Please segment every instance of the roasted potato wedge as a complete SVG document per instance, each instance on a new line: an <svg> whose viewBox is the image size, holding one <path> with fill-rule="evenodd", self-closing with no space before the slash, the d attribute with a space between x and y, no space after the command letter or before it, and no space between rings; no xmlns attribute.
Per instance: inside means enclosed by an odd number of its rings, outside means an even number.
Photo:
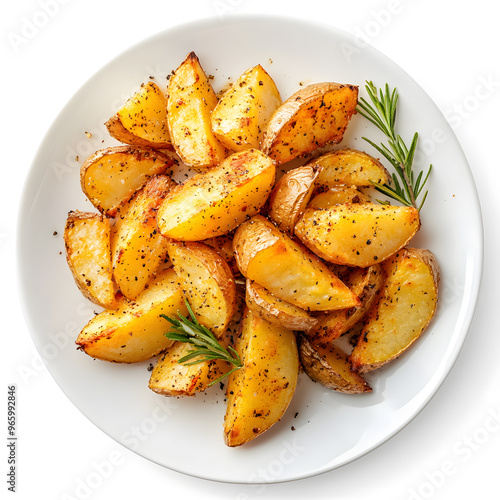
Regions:
<svg viewBox="0 0 500 500"><path fill-rule="evenodd" d="M349 186L336 186L315 195L308 203L307 208L316 209L327 209L337 205L341 205L349 203L370 203L370 198L356 188Z"/></svg>
<svg viewBox="0 0 500 500"><path fill-rule="evenodd" d="M314 328L318 321L306 311L277 297L261 286L250 280L246 280L246 296L245 298L247 307L253 312L272 324L280 326L292 330L309 330Z"/></svg>
<svg viewBox="0 0 500 500"><path fill-rule="evenodd" d="M166 97L156 83L149 82L141 85L141 87L105 124L110 135L122 143L143 147L162 149L172 149L172 145L166 119Z"/></svg>
<svg viewBox="0 0 500 500"><path fill-rule="evenodd" d="M213 249L205 244L197 242L183 242L171 240L168 244L168 253L179 279L184 295L188 300L199 322L213 332L215 336L220 338L225 331L236 310L236 287L233 274L225 260Z"/></svg>
<svg viewBox="0 0 500 500"><path fill-rule="evenodd" d="M338 347L331 344L327 346L320 346L314 345L302 336L299 343L299 357L305 373L313 380L320 383L327 388L340 392L350 394L357 394L373 391L370 386L359 374L351 372L351 366L347 355Z"/></svg>
<svg viewBox="0 0 500 500"><path fill-rule="evenodd" d="M325 265L322 261L297 242L277 228L274 224L264 217L258 215L239 226L235 233L234 240L235 255L238 266L242 274L247 278L259 284L281 299L307 311L322 310L330 310L360 305L358 297L332 272Z"/></svg>
<svg viewBox="0 0 500 500"><path fill-rule="evenodd" d="M327 345L353 327L367 313L377 296L378 290L382 287L384 280L384 275L380 263L366 268L352 268L346 277L342 276L341 278L346 285L358 296L361 302L359 306L332 311L318 315L314 326L303 333L312 343L318 346Z"/></svg>
<svg viewBox="0 0 500 500"><path fill-rule="evenodd" d="M312 167L320 167L321 171L316 182L317 186L333 187L339 185L362 187L368 187L372 185L371 181L384 184L388 182L390 178L389 173L379 160L364 152L352 149L344 149L327 153L311 161L306 164Z"/></svg>
<svg viewBox="0 0 500 500"><path fill-rule="evenodd" d="M243 367L229 375L227 387L227 409L224 422L224 436L226 445L232 447L238 446L248 442L260 435L281 419L291 400L296 388L299 368L299 360L295 335L292 331L273 325L247 310L242 320L241 333L234 346L243 363Z"/></svg>
<svg viewBox="0 0 500 500"><path fill-rule="evenodd" d="M113 274L122 294L131 300L135 299L143 290L157 269L160 263L166 256L168 240L161 235L157 229L156 216L157 209L169 191L177 185L174 181L167 176L153 176L131 201L125 213L117 218L112 231L112 254Z"/></svg>
<svg viewBox="0 0 500 500"><path fill-rule="evenodd" d="M117 288L112 276L110 241L110 221L99 214L89 212L71 211L68 215L64 232L64 238L67 263L73 275L76 284L84 296L99 306L110 309L116 307L116 297Z"/></svg>
<svg viewBox="0 0 500 500"><path fill-rule="evenodd" d="M200 173L189 179L182 185L172 190L158 210L157 218L159 229L164 236L177 240L190 241L198 241L228 233L244 221L257 213L264 204L274 184L275 176L275 167L271 160L260 151L253 149L235 153L230 156L219 165L204 173Z"/></svg>
<svg viewBox="0 0 500 500"><path fill-rule="evenodd" d="M310 85L300 89L285 101L275 112L269 121L261 147L261 150L270 156L279 165L298 157L303 156L328 143L337 143L341 141L348 124L356 109L358 94L358 86L328 82L323 82Z"/></svg>
<svg viewBox="0 0 500 500"><path fill-rule="evenodd" d="M217 139L211 129L211 114L218 102L217 97L195 53L191 52L176 70L170 79L167 94L167 121L172 143L181 160L188 166L198 171L204 171L220 163L226 156L226 149Z"/></svg>
<svg viewBox="0 0 500 500"><path fill-rule="evenodd" d="M82 164L80 172L80 180L82 189L89 200L98 210L107 216L113 217L117 214L118 208L132 198L137 191L143 187L151 176L164 173L175 164L175 160L169 156L154 150L136 148L131 146L118 146L100 150L93 154Z"/></svg>
<svg viewBox="0 0 500 500"><path fill-rule="evenodd" d="M311 197L315 184L315 180L319 173L319 169L307 166L303 166L291 170L284 174L277 182L270 195L268 213L269 217L275 222L279 229L293 235L295 225L305 209Z"/></svg>
<svg viewBox="0 0 500 500"><path fill-rule="evenodd" d="M352 266L365 267L382 262L407 244L420 227L419 211L412 207L406 207L368 203L339 205L324 209L314 209L308 208L295 227L295 234L302 242L318 256L330 262Z"/></svg>
<svg viewBox="0 0 500 500"><path fill-rule="evenodd" d="M115 362L130 363L144 361L153 357L173 344L164 334L169 328L169 324L160 314L175 317L178 312L187 316L187 309L175 270L171 268L154 277L145 289L134 302L128 300L124 297L120 297L117 310L105 310L90 320L80 333L76 342L80 349L92 357L103 360Z"/></svg>
<svg viewBox="0 0 500 500"><path fill-rule="evenodd" d="M215 250L228 264L235 278L241 278L241 274L237 266L234 254L233 243L233 232L232 232L216 237L206 239L201 242L209 246Z"/></svg>
<svg viewBox="0 0 500 500"><path fill-rule="evenodd" d="M409 348L420 336L431 320L437 308L439 275L439 268L436 258L429 250L405 248L383 263L386 280L378 295L377 299L365 318L363 328L350 357L353 371L363 373L379 368L397 357Z"/></svg>
<svg viewBox="0 0 500 500"><path fill-rule="evenodd" d="M280 94L273 80L260 64L243 73L222 96L211 115L212 130L219 141L228 149L232 151L240 151L253 148L259 149L265 128L272 115L281 103Z"/></svg>
<svg viewBox="0 0 500 500"><path fill-rule="evenodd" d="M166 396L193 396L208 389L209 385L220 377L229 372L231 365L225 361L219 359L217 360L204 361L191 365L177 362L194 348L189 344L180 342L176 342L163 353L153 369L149 381L149 388L156 393Z"/></svg>
<svg viewBox="0 0 500 500"><path fill-rule="evenodd" d="M205 244L216 250L219 255L225 259L228 263L234 260L233 237L233 233L229 233L216 237L206 239L201 242Z"/></svg>

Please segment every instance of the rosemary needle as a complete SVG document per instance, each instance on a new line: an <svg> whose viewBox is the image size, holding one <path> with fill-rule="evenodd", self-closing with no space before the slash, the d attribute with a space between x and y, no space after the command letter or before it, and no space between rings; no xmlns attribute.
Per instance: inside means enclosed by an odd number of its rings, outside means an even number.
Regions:
<svg viewBox="0 0 500 500"><path fill-rule="evenodd" d="M410 147L407 147L402 138L396 132L396 108L399 95L395 87L392 91L386 83L384 90L377 89L371 81L367 81L365 87L371 103L364 98L359 98L357 111L382 131L388 139L387 145L383 144L377 145L372 141L364 137L362 138L371 145L391 163L397 173L392 173L392 185L372 182L376 189L406 206L412 206L419 210L423 207L428 192L423 193L422 200L418 202L419 198L432 170L431 164L424 178L421 171L415 179L413 168L413 162L418 140L418 133L414 134Z"/></svg>
<svg viewBox="0 0 500 500"><path fill-rule="evenodd" d="M230 371L210 383L209 386L213 385L226 376L242 367L243 364L237 352L230 345L226 350L220 343L209 329L199 323L188 301L185 301L191 320L178 313L179 320L163 314L159 315L172 324L171 330L164 335L171 340L188 343L193 346L186 355L179 359L178 363L184 364L188 366L215 359L221 359L235 366Z"/></svg>

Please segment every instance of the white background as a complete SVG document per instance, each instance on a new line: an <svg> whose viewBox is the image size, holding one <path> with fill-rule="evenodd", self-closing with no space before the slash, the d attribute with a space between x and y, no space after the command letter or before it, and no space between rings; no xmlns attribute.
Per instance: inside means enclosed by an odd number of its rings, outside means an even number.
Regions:
<svg viewBox="0 0 500 500"><path fill-rule="evenodd" d="M375 500L500 498L498 479L500 456L500 395L498 389L500 339L495 319L498 308L496 282L500 275L493 261L498 253L499 204L497 200L498 155L500 84L498 19L488 0L477 0L464 9L453 0L359 0L355 2L243 0L168 1L24 0L4 3L1 25L2 80L0 132L2 137L0 233L2 338L2 415L6 415L7 385L16 384L18 399L18 470L16 498L23 499L76 499L142 498L211 499L368 499ZM387 443L357 461L331 473L291 483L260 486L221 484L184 476L151 463L116 443L93 425L67 399L41 363L24 322L16 286L16 219L22 186L35 152L58 112L84 82L111 59L130 46L159 31L190 20L248 13L272 13L329 23L369 42L406 70L432 98L451 123L469 161L482 205L485 233L485 270L475 317L461 355L442 388L416 419ZM7 449L2 445L1 470L7 472ZM2 472L2 498L7 489L6 476ZM26 25L35 21L40 25L27 32ZM0 424L6 433L7 417L1 417Z"/></svg>

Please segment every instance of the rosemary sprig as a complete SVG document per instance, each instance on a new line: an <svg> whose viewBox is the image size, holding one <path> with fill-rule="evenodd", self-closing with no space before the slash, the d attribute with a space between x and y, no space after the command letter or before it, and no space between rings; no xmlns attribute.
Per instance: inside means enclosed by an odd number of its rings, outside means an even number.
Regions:
<svg viewBox="0 0 500 500"><path fill-rule="evenodd" d="M378 145L364 137L362 137L391 163L397 173L392 173L392 185L372 182L376 189L393 199L407 206L412 206L420 210L424 205L428 192L424 193L420 204L418 199L428 179L432 168L431 164L424 178L421 171L415 179L412 167L418 140L418 133L414 134L410 147L408 148L401 137L396 132L395 127L398 96L396 88L391 91L387 83L384 90L377 89L371 81L367 81L365 87L372 104L364 98L359 98L357 111L382 131L388 139L387 145L383 144ZM378 200L381 203L388 204L388 202Z"/></svg>
<svg viewBox="0 0 500 500"><path fill-rule="evenodd" d="M179 320L168 316L164 314L159 315L172 324L171 330L164 335L171 340L189 343L195 347L189 350L187 354L178 360L178 363L184 364L188 366L215 359L221 359L228 362L234 366L230 371L210 383L210 387L226 376L242 367L243 364L237 352L230 345L226 350L219 342L211 331L207 328L199 323L193 312L189 303L186 299L186 304L191 320L178 313Z"/></svg>

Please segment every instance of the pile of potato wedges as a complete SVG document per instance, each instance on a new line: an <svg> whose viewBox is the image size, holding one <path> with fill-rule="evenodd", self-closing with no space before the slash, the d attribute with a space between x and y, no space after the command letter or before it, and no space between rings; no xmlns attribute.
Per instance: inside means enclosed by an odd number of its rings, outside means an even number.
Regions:
<svg viewBox="0 0 500 500"><path fill-rule="evenodd" d="M150 389L165 396L192 396L207 389L210 383L231 370L229 363L217 359L188 365L177 362L191 349L188 344L170 341L165 335L170 326L160 315L187 315L186 298L200 323L211 330L223 346L232 345L242 359L243 367L229 375L226 386L227 410L224 423L225 444L239 446L257 437L281 419L294 394L300 369L324 387L345 393L358 394L373 390L362 375L386 364L408 349L427 327L437 308L439 267L431 251L408 246L421 224L418 209L375 202L369 197L371 182L389 182L389 174L379 160L362 151L338 147L356 109L359 89L355 85L324 82L302 87L284 102L272 77L259 64L246 71L218 96L195 54L191 52L171 75L166 93L149 80L105 123L110 135L122 144L95 152L81 165L81 188L97 212L72 211L68 214L64 235L68 265L82 294L103 309L81 331L75 343L91 357L111 362L134 363L158 357L149 382ZM175 182L172 173L180 164L191 172L184 182ZM339 339L350 335L349 350ZM289 167L290 160L302 159L299 166Z"/></svg>

